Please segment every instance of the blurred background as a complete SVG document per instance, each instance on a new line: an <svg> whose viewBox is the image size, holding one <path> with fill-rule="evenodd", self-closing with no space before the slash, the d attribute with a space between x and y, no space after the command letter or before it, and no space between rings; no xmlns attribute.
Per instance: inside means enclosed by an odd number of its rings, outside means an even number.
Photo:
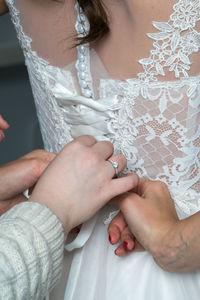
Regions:
<svg viewBox="0 0 200 300"><path fill-rule="evenodd" d="M19 46L14 28L10 20L9 14L0 17L0 26L1 30L0 37L0 112L10 125L10 128L5 132L6 138L3 142L0 143L0 164L13 160L33 150L34 149L43 148L43 145L41 137L32 94L26 69L22 53Z"/></svg>

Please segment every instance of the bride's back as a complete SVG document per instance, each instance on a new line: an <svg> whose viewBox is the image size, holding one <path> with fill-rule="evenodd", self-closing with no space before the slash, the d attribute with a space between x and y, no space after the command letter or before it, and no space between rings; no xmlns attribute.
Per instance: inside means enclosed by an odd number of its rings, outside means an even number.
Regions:
<svg viewBox="0 0 200 300"><path fill-rule="evenodd" d="M107 13L109 22L110 32L103 40L93 45L101 60L111 77L121 79L137 77L137 74L142 71L142 67L138 62L139 59L149 57L153 42L151 38L147 37L146 33L159 31L152 26L152 21L163 22L168 22L170 16L173 12L173 5L178 2L174 0L167 1L147 0L140 1L136 0L108 0L105 5L105 9ZM65 67L76 59L77 53L74 47L76 34L75 27L76 17L75 4L73 0L62 1L44 0L15 0L16 7L19 9L21 21L25 34L32 39L32 49L36 51L38 55L46 60L52 65L61 67ZM190 73L191 76L199 74L200 66L200 54L194 54L191 59L192 63ZM187 15L181 17L187 22L189 15L193 18L195 13L188 7ZM162 80L175 79L174 74L167 72ZM199 23L195 29L200 29Z"/></svg>
<svg viewBox="0 0 200 300"><path fill-rule="evenodd" d="M199 31L200 11L200 0L159 0L145 1L128 0L120 1L110 0L106 1L106 11L108 15L110 31L104 38L97 43L91 43L92 50L86 45L78 47L78 52L75 46L77 33L87 32L87 20L79 6L75 5L76 1L68 0L64 1L42 0L7 0L11 13L25 56L42 132L45 148L50 151L57 152L69 141L82 134L91 134L100 140L106 139L112 141L116 151L124 154L128 158L127 172L137 172L140 176L155 180L161 180L168 184L170 191L180 189L183 194L190 189L200 193L200 155L199 151L200 139L200 110L199 106L200 88L200 35ZM197 210L199 205L195 204L193 212Z"/></svg>

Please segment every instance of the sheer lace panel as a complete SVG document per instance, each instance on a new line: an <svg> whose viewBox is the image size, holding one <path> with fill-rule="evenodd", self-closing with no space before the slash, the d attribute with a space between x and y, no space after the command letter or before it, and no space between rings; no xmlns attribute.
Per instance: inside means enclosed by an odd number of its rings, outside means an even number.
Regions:
<svg viewBox="0 0 200 300"><path fill-rule="evenodd" d="M140 176L156 180L162 180L173 189L179 189L183 192L192 187L199 192L200 162L200 112L199 108L200 90L200 78L195 78L192 84L192 78L175 83L157 83L143 89L143 87L136 82L128 81L126 83L109 80L102 80L101 85L102 96L109 97L117 93L120 97L118 109L114 110L109 125L110 130L112 133L111 138L115 145L116 152L122 153L128 158L128 164L126 172L137 172Z"/></svg>
<svg viewBox="0 0 200 300"><path fill-rule="evenodd" d="M127 13L124 13L123 5L119 5L120 2L108 1L108 6L111 17L111 34L106 40L98 44L95 48L103 63L113 78L118 78L120 79L137 77L141 80L146 82L160 80L158 81L174 80L181 77L187 77L188 75L195 76L200 74L200 0L161 1L159 4L154 1L142 1L139 3L136 1L124 1L132 5L128 6L127 10L132 10L132 20Z"/></svg>

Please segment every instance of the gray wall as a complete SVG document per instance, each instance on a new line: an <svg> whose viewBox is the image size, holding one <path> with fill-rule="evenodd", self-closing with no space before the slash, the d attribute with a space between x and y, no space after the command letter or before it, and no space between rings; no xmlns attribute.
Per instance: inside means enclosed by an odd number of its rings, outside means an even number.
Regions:
<svg viewBox="0 0 200 300"><path fill-rule="evenodd" d="M5 133L7 138L2 142L0 144L0 164L13 160L34 149L41 148L43 147L33 99L26 69L24 65L23 56L17 41L15 31L13 26L11 23L9 14L0 17L0 98L0 112L8 122L10 124L10 128Z"/></svg>

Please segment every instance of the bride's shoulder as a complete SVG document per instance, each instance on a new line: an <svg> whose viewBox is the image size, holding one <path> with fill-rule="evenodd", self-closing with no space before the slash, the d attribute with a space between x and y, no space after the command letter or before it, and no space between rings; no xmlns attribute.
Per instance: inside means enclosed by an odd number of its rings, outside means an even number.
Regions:
<svg viewBox="0 0 200 300"><path fill-rule="evenodd" d="M4 0L0 0L0 15L2 15L8 12L8 8Z"/></svg>

